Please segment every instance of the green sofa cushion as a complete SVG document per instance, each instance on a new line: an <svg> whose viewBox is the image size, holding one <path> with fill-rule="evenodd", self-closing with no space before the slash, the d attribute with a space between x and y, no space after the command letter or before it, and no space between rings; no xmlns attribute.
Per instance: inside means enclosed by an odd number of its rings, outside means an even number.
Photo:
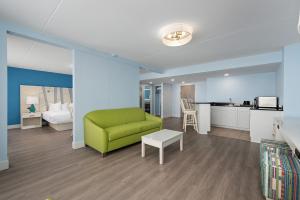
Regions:
<svg viewBox="0 0 300 200"><path fill-rule="evenodd" d="M141 129L142 132L147 131L151 129L158 128L160 128L161 124L161 123L156 121L146 120L147 121L143 121L139 123L139 125Z"/></svg>
<svg viewBox="0 0 300 200"><path fill-rule="evenodd" d="M135 122L142 121L146 120L145 113L142 109L138 108L123 108L121 109L100 110L99 110L88 113L85 117L86 117L92 121L99 126L105 129L106 128L121 125L130 123Z"/></svg>
<svg viewBox="0 0 300 200"><path fill-rule="evenodd" d="M156 128L160 128L160 123L155 121L147 120L145 121L136 122L120 125L116 126L107 128L104 130L108 133L108 137L109 141L112 141L125 137L135 134L145 131L147 131Z"/></svg>

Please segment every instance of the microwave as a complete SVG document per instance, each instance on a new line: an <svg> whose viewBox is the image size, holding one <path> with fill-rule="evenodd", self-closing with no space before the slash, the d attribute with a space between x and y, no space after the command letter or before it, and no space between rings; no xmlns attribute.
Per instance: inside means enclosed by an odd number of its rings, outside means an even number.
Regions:
<svg viewBox="0 0 300 200"><path fill-rule="evenodd" d="M254 100L254 104L255 108L260 109L278 109L279 107L279 98L274 96L264 96L259 97L256 97Z"/></svg>

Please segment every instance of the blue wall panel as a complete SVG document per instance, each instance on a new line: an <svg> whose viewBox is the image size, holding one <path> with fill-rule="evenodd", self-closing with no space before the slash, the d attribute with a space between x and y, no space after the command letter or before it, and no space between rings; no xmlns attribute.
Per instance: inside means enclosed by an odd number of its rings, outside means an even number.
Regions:
<svg viewBox="0 0 300 200"><path fill-rule="evenodd" d="M46 86L55 87L61 87L72 88L72 75L61 74L57 73L45 72L33 70L24 69L11 67L8 67L8 125L20 124L20 85Z"/></svg>

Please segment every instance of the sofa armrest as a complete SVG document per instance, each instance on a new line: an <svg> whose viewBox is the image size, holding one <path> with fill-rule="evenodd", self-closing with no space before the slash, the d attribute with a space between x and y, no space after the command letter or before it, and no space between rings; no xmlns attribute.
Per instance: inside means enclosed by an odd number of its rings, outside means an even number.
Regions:
<svg viewBox="0 0 300 200"><path fill-rule="evenodd" d="M146 121L147 120L155 121L160 123L160 129L162 129L162 119L159 117L157 117L148 113L145 113L146 117Z"/></svg>
<svg viewBox="0 0 300 200"><path fill-rule="evenodd" d="M94 122L87 118L84 118L84 132L85 144L101 152L102 153L104 153L108 152L108 136L105 130L99 126L94 123Z"/></svg>

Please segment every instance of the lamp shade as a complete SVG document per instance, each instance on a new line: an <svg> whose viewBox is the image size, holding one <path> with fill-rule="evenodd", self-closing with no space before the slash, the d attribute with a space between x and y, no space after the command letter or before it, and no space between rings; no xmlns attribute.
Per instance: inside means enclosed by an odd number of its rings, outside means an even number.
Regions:
<svg viewBox="0 0 300 200"><path fill-rule="evenodd" d="M35 96L27 96L26 99L26 104L30 105L31 104L39 104L39 98Z"/></svg>

